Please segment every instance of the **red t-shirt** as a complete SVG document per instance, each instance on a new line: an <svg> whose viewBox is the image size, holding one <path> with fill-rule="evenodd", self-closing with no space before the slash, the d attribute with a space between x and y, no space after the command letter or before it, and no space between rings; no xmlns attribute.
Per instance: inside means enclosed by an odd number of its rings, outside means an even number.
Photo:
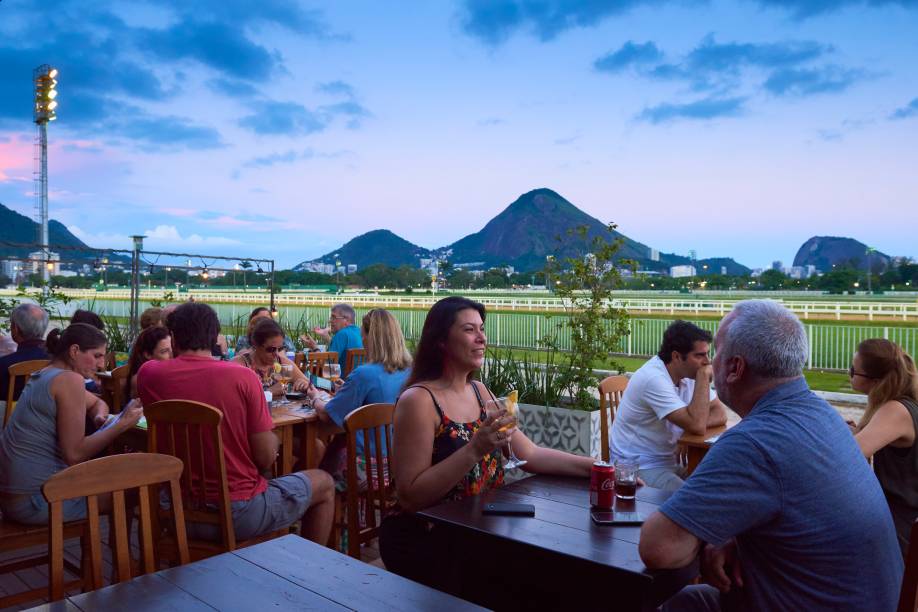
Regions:
<svg viewBox="0 0 918 612"><path fill-rule="evenodd" d="M273 430L273 424L261 384L254 372L237 364L215 360L210 357L182 355L174 359L163 361L149 360L139 369L137 381L139 397L145 406L160 400L193 400L211 405L223 413L221 428L225 465L231 501L246 501L266 491L267 482L260 474L251 457L249 435ZM216 499L215 465L208 465L205 471L208 477L206 487L208 500ZM209 461L214 455L209 439L205 438L205 459ZM200 479L200 475L194 472L193 477ZM197 448L192 448L191 453L197 453Z"/></svg>

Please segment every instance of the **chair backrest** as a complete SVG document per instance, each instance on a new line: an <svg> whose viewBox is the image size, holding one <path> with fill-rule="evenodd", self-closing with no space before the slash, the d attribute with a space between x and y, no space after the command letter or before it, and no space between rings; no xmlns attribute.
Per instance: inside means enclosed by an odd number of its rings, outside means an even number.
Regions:
<svg viewBox="0 0 918 612"><path fill-rule="evenodd" d="M613 375L602 380L599 385L600 403L600 427L602 460L608 462L610 458L609 439L609 432L623 393L627 386L629 378L622 375Z"/></svg>
<svg viewBox="0 0 918 612"><path fill-rule="evenodd" d="M172 501L172 510L180 563L189 563L189 558L179 481L183 468L183 463L176 458L158 454L132 453L99 458L72 466L52 476L42 487L43 494L50 506L49 528L50 588L50 600L55 601L64 598L64 552L63 501L86 496L88 529L87 538L91 571L87 573L88 583L83 590L93 590L102 587L102 545L99 521L99 495L112 493L112 531L108 537L113 544L114 561L119 583L132 578L130 541L125 502L125 490L137 488L139 492L140 527L138 533L141 545L143 560L142 573L156 572L153 544L154 532L151 511L151 500L159 500L159 485L168 482Z"/></svg>
<svg viewBox="0 0 918 612"><path fill-rule="evenodd" d="M305 353L301 352L296 352L294 359L294 364L300 371L304 371L307 365L307 361Z"/></svg>
<svg viewBox="0 0 918 612"><path fill-rule="evenodd" d="M323 373L323 366L327 363L338 363L338 352L310 352L305 355L305 365L303 369L307 374L311 373L317 376L321 377Z"/></svg>
<svg viewBox="0 0 918 612"><path fill-rule="evenodd" d="M8 367L9 381L3 425L5 426L9 421L13 412L15 405L14 394L17 384L17 378L25 377L26 379L33 373L47 366L51 361L47 359L22 361Z"/></svg>
<svg viewBox="0 0 918 612"><path fill-rule="evenodd" d="M111 401L110 408L112 412L120 412L128 398L126 398L129 374L129 365L125 364L112 370L110 382L111 386L110 393Z"/></svg>
<svg viewBox="0 0 918 612"><path fill-rule="evenodd" d="M236 549L236 541L233 524L220 425L224 415L214 407L204 403L187 400L163 400L144 407L148 428L148 449L180 458L186 467L180 482L186 518L189 522L204 523L219 526L222 548L229 552Z"/></svg>
<svg viewBox="0 0 918 612"><path fill-rule="evenodd" d="M918 608L918 519L913 523L910 535L909 546L905 561L905 567L897 612L915 612Z"/></svg>
<svg viewBox="0 0 918 612"><path fill-rule="evenodd" d="M360 545L378 536L379 525L389 509L394 506L394 484L389 476L389 456L391 452L392 432L395 405L387 403L366 404L345 416L344 424L347 440L347 482L346 497L348 540L348 555L360 560ZM362 432L363 442L363 458L366 471L366 485L358 480L357 463L357 432ZM359 520L364 515L364 524Z"/></svg>
<svg viewBox="0 0 918 612"><path fill-rule="evenodd" d="M357 349L348 349L346 355L346 362L344 370L342 373L342 378L347 376L353 369L366 362L367 358L366 349L361 348Z"/></svg>

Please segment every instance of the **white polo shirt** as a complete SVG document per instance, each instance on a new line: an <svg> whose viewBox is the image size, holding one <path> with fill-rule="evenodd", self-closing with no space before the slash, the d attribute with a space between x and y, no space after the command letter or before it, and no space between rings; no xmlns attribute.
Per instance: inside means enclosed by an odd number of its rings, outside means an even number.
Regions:
<svg viewBox="0 0 918 612"><path fill-rule="evenodd" d="M683 378L678 385L674 385L665 364L658 356L654 356L632 375L624 393L611 429L610 442L610 452L612 460L623 458L638 458L641 470L677 466L675 455L677 443L684 430L664 418L669 414L690 404L693 396L695 383L693 379ZM712 389L710 397L712 401L716 396Z"/></svg>

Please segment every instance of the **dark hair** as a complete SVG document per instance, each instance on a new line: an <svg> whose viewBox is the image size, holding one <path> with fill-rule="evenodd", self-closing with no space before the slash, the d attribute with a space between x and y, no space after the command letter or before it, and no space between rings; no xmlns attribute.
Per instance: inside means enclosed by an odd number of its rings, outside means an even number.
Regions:
<svg viewBox="0 0 918 612"><path fill-rule="evenodd" d="M66 358L71 346L78 345L80 351L87 351L107 344L107 339L103 332L96 327L83 323L73 323L62 331L56 328L49 333L46 339L46 347L52 358L70 361Z"/></svg>
<svg viewBox="0 0 918 612"><path fill-rule="evenodd" d="M102 319L95 313L88 310L78 309L73 314L70 321L71 324L80 323L90 325L100 330L105 330L105 325Z"/></svg>
<svg viewBox="0 0 918 612"><path fill-rule="evenodd" d="M170 337L169 330L164 327L158 326L153 326L142 330L134 342L128 362L127 393L129 399L131 395L131 381L133 377L139 370L142 365L150 359L144 353L152 353L155 349L159 342Z"/></svg>
<svg viewBox="0 0 918 612"><path fill-rule="evenodd" d="M457 296L452 296L436 302L427 314L415 352L411 374L405 384L406 388L418 382L438 379L443 374L443 344L447 341L450 330L456 320L458 313L463 310L470 309L476 310L480 315L483 322L486 317L485 305L463 297Z"/></svg>
<svg viewBox="0 0 918 612"><path fill-rule="evenodd" d="M285 333L279 324L272 319L265 318L259 321L255 326L250 336L251 343L253 347L261 346L269 339L278 335L284 337Z"/></svg>
<svg viewBox="0 0 918 612"><path fill-rule="evenodd" d="M711 333L689 322L681 320L676 320L665 330L658 354L659 358L666 364L670 363L672 359L672 352L677 351L684 359L694 347L695 342L701 341L711 343L713 338Z"/></svg>
<svg viewBox="0 0 918 612"><path fill-rule="evenodd" d="M167 316L166 325L172 333L175 351L204 350L211 351L220 332L220 324L216 312L208 305L196 302L187 302L180 305Z"/></svg>
<svg viewBox="0 0 918 612"><path fill-rule="evenodd" d="M250 322L255 318L262 312L268 312L270 315L270 310L266 307L256 307L250 314L248 320Z"/></svg>
<svg viewBox="0 0 918 612"><path fill-rule="evenodd" d="M163 314L163 309L158 307L150 307L143 311L140 317L140 321L141 329L145 330L150 327L162 324Z"/></svg>

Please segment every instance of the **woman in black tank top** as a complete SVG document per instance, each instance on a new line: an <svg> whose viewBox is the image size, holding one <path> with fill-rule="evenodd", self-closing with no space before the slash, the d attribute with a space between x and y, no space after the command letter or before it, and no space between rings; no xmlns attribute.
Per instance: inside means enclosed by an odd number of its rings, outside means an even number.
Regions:
<svg viewBox="0 0 918 612"><path fill-rule="evenodd" d="M911 357L896 344L884 339L868 339L860 344L849 371L852 388L868 395L868 407L858 425L850 424L864 456L874 458L874 470L888 501L903 554L907 553L911 528L918 515L918 445L915 440L918 429L918 372Z"/></svg>
<svg viewBox="0 0 918 612"><path fill-rule="evenodd" d="M457 561L449 557L448 545L440 542L435 529L414 516L414 512L448 500L484 493L503 483L502 452L511 438L515 455L527 462L525 469L532 472L588 477L594 460L551 449L540 448L514 427L516 419L506 414L488 417L485 406L495 396L480 382L473 380L473 375L483 364L487 339L484 330L485 309L482 304L460 297L449 297L436 303L427 315L416 351L412 373L396 405L392 465L399 508L383 522L380 538L380 551L387 569L442 590L455 591L446 577L453 574L451 568Z"/></svg>

